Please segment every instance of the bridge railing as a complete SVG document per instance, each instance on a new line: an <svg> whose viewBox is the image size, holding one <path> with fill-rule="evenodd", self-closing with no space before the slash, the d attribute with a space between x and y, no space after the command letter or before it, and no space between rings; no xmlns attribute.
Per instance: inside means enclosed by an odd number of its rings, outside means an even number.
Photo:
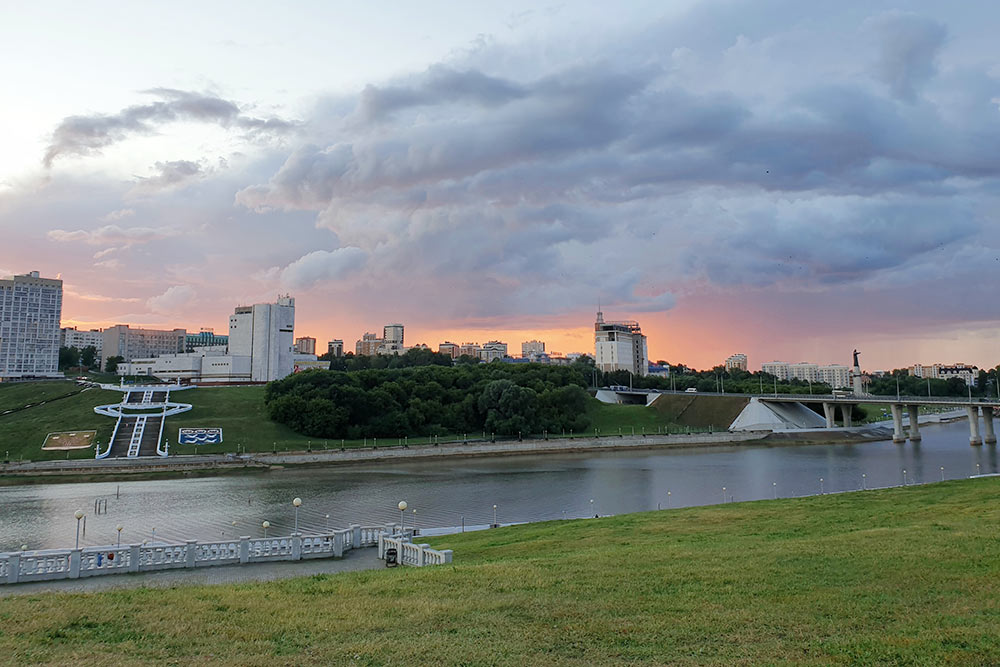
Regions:
<svg viewBox="0 0 1000 667"><path fill-rule="evenodd" d="M384 545L393 540L401 555L400 562L408 565L419 566L451 562L451 551L434 551L426 545L413 545L408 531L401 534L397 525L377 526L352 525L348 528L317 534L304 535L300 534L265 538L242 537L238 539L200 542L137 544L0 553L0 584L59 579L71 579L109 574L249 563L339 557L352 548L378 547L379 558L384 558Z"/></svg>

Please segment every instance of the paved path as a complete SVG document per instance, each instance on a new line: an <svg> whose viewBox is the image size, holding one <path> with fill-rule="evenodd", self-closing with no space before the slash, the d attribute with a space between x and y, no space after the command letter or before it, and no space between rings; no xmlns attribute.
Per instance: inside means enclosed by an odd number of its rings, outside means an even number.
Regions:
<svg viewBox="0 0 1000 667"><path fill-rule="evenodd" d="M227 584L277 580L295 577L383 568L385 563L377 558L377 549L372 547L347 551L342 559L324 558L290 562L274 562L168 570L144 573L103 575L72 580L62 580L0 585L0 597L48 592L94 592L107 590L143 587L168 587L180 585Z"/></svg>

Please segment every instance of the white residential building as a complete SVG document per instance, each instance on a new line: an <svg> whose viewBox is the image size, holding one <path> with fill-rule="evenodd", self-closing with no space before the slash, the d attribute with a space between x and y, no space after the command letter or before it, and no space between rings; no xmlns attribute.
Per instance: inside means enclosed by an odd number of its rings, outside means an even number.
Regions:
<svg viewBox="0 0 1000 667"><path fill-rule="evenodd" d="M36 270L24 275L16 275L9 279L0 281L0 382L6 379L36 377L62 377L58 370L62 296L62 280L41 278Z"/></svg>
<svg viewBox="0 0 1000 667"><path fill-rule="evenodd" d="M620 370L627 370L635 375L646 376L648 369L647 338L642 334L638 323L634 321L610 322L604 321L602 312L598 311L595 326L595 364L598 369L605 372Z"/></svg>
<svg viewBox="0 0 1000 667"><path fill-rule="evenodd" d="M817 364L806 362L791 363L779 361L763 363L762 372L770 374L783 381L788 381L794 379L810 382L821 382L829 384L833 388L851 387L850 369L843 365L833 365L821 366Z"/></svg>
<svg viewBox="0 0 1000 667"><path fill-rule="evenodd" d="M164 330L132 328L128 325L116 325L104 329L101 356L101 367L104 368L109 358L119 356L126 362L138 359L146 359L166 354L185 353L187 333L185 329Z"/></svg>
<svg viewBox="0 0 1000 667"><path fill-rule="evenodd" d="M278 298L276 303L264 303L237 307L230 319L229 354L233 356L251 357L251 382L267 382L283 378L292 373L293 365L294 310L294 297L284 296Z"/></svg>
<svg viewBox="0 0 1000 667"><path fill-rule="evenodd" d="M534 340L522 342L521 348L522 352L522 357L531 357L534 355L540 355L545 353L545 343L541 341Z"/></svg>
<svg viewBox="0 0 1000 667"><path fill-rule="evenodd" d="M100 359L103 346L103 332L99 329L94 329L87 331L81 331L74 327L66 327L61 329L61 336L60 347L76 347L79 351L92 345L96 350L96 358Z"/></svg>

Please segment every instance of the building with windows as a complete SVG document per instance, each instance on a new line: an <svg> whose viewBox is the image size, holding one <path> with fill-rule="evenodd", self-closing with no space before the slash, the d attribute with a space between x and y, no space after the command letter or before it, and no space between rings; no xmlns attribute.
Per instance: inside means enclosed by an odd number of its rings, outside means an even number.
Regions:
<svg viewBox="0 0 1000 667"><path fill-rule="evenodd" d="M201 328L197 334L193 333L188 333L185 338L185 352L189 353L194 352L196 348L208 347L225 348L228 344L228 335L216 335L213 328Z"/></svg>
<svg viewBox="0 0 1000 667"><path fill-rule="evenodd" d="M61 331L62 280L42 278L36 270L24 275L16 275L9 279L0 280L0 381L21 378L31 378L62 377L58 369Z"/></svg>
<svg viewBox="0 0 1000 667"><path fill-rule="evenodd" d="M501 360L507 357L507 344L499 341L489 341L482 346L480 353L480 357L483 361L490 362L496 360Z"/></svg>
<svg viewBox="0 0 1000 667"><path fill-rule="evenodd" d="M293 372L293 350L295 299L287 295L281 297L274 303L264 303L237 307L230 318L229 355L251 357L251 382L267 382L283 378Z"/></svg>
<svg viewBox="0 0 1000 667"><path fill-rule="evenodd" d="M648 364L647 339L642 333L639 324L634 321L604 322L602 311L598 311L595 326L595 364L598 369L605 372L626 370L635 375L644 376L648 374Z"/></svg>
<svg viewBox="0 0 1000 667"><path fill-rule="evenodd" d="M459 349L459 356L470 356L478 359L481 358L482 347L477 343L474 342L470 343L462 343Z"/></svg>
<svg viewBox="0 0 1000 667"><path fill-rule="evenodd" d="M748 358L746 354L739 353L730 356L725 361L725 370L735 370L748 371Z"/></svg>
<svg viewBox="0 0 1000 667"><path fill-rule="evenodd" d="M817 364L806 362L791 363L778 361L763 363L762 372L772 375L782 381L788 381L796 379L808 382L827 383L833 388L851 388L851 369L845 365L831 365L821 366Z"/></svg>
<svg viewBox="0 0 1000 667"><path fill-rule="evenodd" d="M940 379L947 379L953 377L958 377L964 381L967 385L975 387L978 381L978 367L972 366L962 363L948 364L934 364L927 366L920 364L915 364L907 369L909 374L919 378Z"/></svg>
<svg viewBox="0 0 1000 667"><path fill-rule="evenodd" d="M355 352L356 356L373 356L378 353L379 348L383 345L383 340L377 337L376 333L370 332L365 332L360 340L356 341Z"/></svg>
<svg viewBox="0 0 1000 667"><path fill-rule="evenodd" d="M405 353L404 340L404 324L394 323L385 325L383 329L383 345L378 349L378 354L393 355L400 355Z"/></svg>
<svg viewBox="0 0 1000 667"><path fill-rule="evenodd" d="M295 339L295 345L294 343L295 352L299 354L308 354L315 355L316 351L316 339L311 337L301 337Z"/></svg>
<svg viewBox="0 0 1000 667"><path fill-rule="evenodd" d="M185 353L187 334L186 329L160 330L154 329L132 328L128 325L116 325L104 329L101 362L102 369L110 357L121 357L123 361L130 362L135 359L146 359L168 354Z"/></svg>
<svg viewBox="0 0 1000 667"><path fill-rule="evenodd" d="M534 355L540 355L545 353L545 343L541 341L532 340L523 342L521 346L522 357L530 357Z"/></svg>
<svg viewBox="0 0 1000 667"><path fill-rule="evenodd" d="M80 350L91 346L95 348L96 352L96 358L99 360L103 346L103 332L99 329L94 329L87 331L81 331L74 327L63 327L60 333L60 346L69 348L74 347Z"/></svg>
<svg viewBox="0 0 1000 667"><path fill-rule="evenodd" d="M452 359L456 359L460 354L460 349L458 345L451 342L444 342L439 344L438 349L438 353L450 356Z"/></svg>
<svg viewBox="0 0 1000 667"><path fill-rule="evenodd" d="M328 342L328 353L331 358L342 357L344 354L344 344L342 339L335 339Z"/></svg>

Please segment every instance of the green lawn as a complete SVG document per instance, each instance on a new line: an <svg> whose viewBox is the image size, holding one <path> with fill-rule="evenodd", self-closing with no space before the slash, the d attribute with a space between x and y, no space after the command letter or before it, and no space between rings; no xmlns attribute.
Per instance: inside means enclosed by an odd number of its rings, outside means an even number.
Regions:
<svg viewBox="0 0 1000 667"><path fill-rule="evenodd" d="M609 664L1000 664L1000 481L981 479L878 491L645 513L605 519L551 522L431 539L434 546L455 549L455 564L422 569L398 568L263 583L122 590L92 594L31 594L3 600L0 651L16 663L337 664L594 665Z"/></svg>
<svg viewBox="0 0 1000 667"><path fill-rule="evenodd" d="M49 432L80 430L97 430L97 442L107 443L111 435L115 421L111 418L95 414L92 409L97 405L119 402L122 396L119 392L91 389L82 392L73 382L46 382L42 383L13 383L9 385L0 385L0 402L6 410L13 404L22 405L46 400L50 402L6 415L0 415L0 456L5 455L11 460L41 460L94 458L94 448L66 452L56 451L44 451L40 448ZM66 398L51 399L68 393L73 393Z"/></svg>

